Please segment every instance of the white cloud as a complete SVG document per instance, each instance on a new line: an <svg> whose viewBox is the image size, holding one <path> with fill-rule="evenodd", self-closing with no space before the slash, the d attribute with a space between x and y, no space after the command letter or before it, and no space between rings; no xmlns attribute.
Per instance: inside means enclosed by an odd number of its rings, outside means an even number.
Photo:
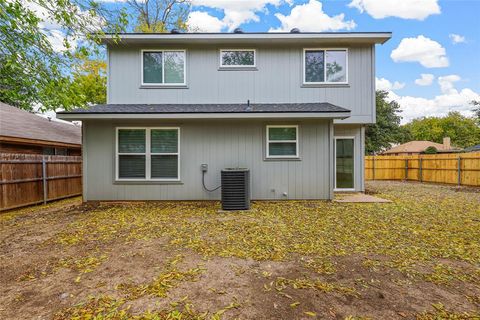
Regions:
<svg viewBox="0 0 480 320"><path fill-rule="evenodd" d="M222 22L229 32L233 30L237 27L244 23L254 21L258 22L260 19L256 13L265 11L267 5L271 5L278 6L283 3L284 0L192 0L192 6L201 6L213 8L223 11L224 15Z"/></svg>
<svg viewBox="0 0 480 320"><path fill-rule="evenodd" d="M75 50L77 45L77 41L69 41L70 48L65 47L65 34L61 31L57 29L52 30L45 31L45 32L53 50L57 52L60 52L68 50Z"/></svg>
<svg viewBox="0 0 480 320"><path fill-rule="evenodd" d="M395 100L400 106L402 111L401 115L403 118L401 123L405 123L415 118L426 116L444 116L448 114L448 112L457 111L465 115L470 116L472 115L470 102L473 100L480 100L480 94L468 88L457 90L453 84L461 79L458 75L449 75L447 76L439 77L438 82L442 93L430 99L421 97L407 96L402 96L395 93L393 88L389 90L387 88L389 100ZM377 79L381 82L382 79Z"/></svg>
<svg viewBox="0 0 480 320"><path fill-rule="evenodd" d="M387 79L383 78L377 78L376 76L376 89L379 90L389 91L393 90L397 90L401 89L405 87L405 83L403 83L396 81L393 83Z"/></svg>
<svg viewBox="0 0 480 320"><path fill-rule="evenodd" d="M465 37L461 35L455 34L454 35L453 33L449 35L449 37L452 41L453 44L463 43L467 41L466 40Z"/></svg>
<svg viewBox="0 0 480 320"><path fill-rule="evenodd" d="M418 62L423 66L429 68L449 67L449 61L446 55L446 50L437 42L422 35L415 38L406 38L402 39L398 47L392 51L391 58L396 62Z"/></svg>
<svg viewBox="0 0 480 320"><path fill-rule="evenodd" d="M314 31L319 32L326 31L349 30L355 29L356 25L353 20L346 21L344 13L334 16L329 16L323 11L322 2L315 0L310 0L309 2L304 4L293 7L289 15L285 15L277 12L275 15L280 21L282 25L278 28L272 28L268 31L278 32L279 31L289 31L293 28L297 27L302 31Z"/></svg>
<svg viewBox="0 0 480 320"><path fill-rule="evenodd" d="M461 80L460 76L456 75L450 75L446 76L440 77L438 79L438 83L440 87L442 93L446 94L450 94L457 93L457 91L454 87L454 82L460 81Z"/></svg>
<svg viewBox="0 0 480 320"><path fill-rule="evenodd" d="M187 24L188 22L189 29L193 32L220 32L225 25L221 20L216 17L211 15L206 12L200 11L192 11L189 15Z"/></svg>
<svg viewBox="0 0 480 320"><path fill-rule="evenodd" d="M415 80L415 84L419 85L420 86L428 86L432 84L435 77L433 74L420 74L421 78Z"/></svg>
<svg viewBox="0 0 480 320"><path fill-rule="evenodd" d="M371 16L376 19L381 19L389 17L396 17L406 19L412 19L423 20L429 16L435 14L440 14L441 10L438 4L438 0L352 0L349 6L356 8L362 13L366 11Z"/></svg>

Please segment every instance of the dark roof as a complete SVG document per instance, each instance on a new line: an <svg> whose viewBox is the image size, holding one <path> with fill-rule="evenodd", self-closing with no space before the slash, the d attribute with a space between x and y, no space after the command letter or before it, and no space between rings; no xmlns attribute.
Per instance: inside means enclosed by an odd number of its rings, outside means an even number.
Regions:
<svg viewBox="0 0 480 320"><path fill-rule="evenodd" d="M77 109L67 112L59 112L59 114L152 114L180 114L203 113L341 113L350 112L350 110L324 102L322 103L283 103L261 104L168 104L114 104L96 105L86 109Z"/></svg>
<svg viewBox="0 0 480 320"><path fill-rule="evenodd" d="M473 152L480 151L480 144L472 146L471 146L467 148L466 147L464 151L469 152Z"/></svg>
<svg viewBox="0 0 480 320"><path fill-rule="evenodd" d="M66 143L81 145L81 128L72 124L48 119L21 109L0 102L0 136L18 138Z"/></svg>

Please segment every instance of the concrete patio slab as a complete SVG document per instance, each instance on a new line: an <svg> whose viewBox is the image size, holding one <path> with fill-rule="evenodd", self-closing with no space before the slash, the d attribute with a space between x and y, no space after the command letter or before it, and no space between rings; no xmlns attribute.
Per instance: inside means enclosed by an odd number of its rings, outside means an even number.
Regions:
<svg viewBox="0 0 480 320"><path fill-rule="evenodd" d="M335 194L334 202L347 203L390 203L393 201L385 199L366 194L362 193L354 193L352 194Z"/></svg>

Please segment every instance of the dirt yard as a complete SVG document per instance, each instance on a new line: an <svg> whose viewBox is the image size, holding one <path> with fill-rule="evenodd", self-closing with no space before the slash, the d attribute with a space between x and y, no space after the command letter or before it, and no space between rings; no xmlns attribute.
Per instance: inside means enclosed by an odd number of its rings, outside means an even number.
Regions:
<svg viewBox="0 0 480 320"><path fill-rule="evenodd" d="M368 184L368 192L393 201L393 203L354 204L317 201L256 202L249 212L217 213L219 202L167 202L136 204L80 205L80 198L0 214L0 319L343 319L480 319L480 190L410 183L376 182Z"/></svg>

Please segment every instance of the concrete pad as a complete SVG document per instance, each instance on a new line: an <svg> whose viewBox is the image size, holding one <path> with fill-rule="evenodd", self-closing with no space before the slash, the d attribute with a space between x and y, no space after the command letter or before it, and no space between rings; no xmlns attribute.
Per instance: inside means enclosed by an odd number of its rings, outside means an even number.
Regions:
<svg viewBox="0 0 480 320"><path fill-rule="evenodd" d="M335 197L334 202L347 203L390 203L393 201L385 199L362 193L355 193L353 194L336 194Z"/></svg>

